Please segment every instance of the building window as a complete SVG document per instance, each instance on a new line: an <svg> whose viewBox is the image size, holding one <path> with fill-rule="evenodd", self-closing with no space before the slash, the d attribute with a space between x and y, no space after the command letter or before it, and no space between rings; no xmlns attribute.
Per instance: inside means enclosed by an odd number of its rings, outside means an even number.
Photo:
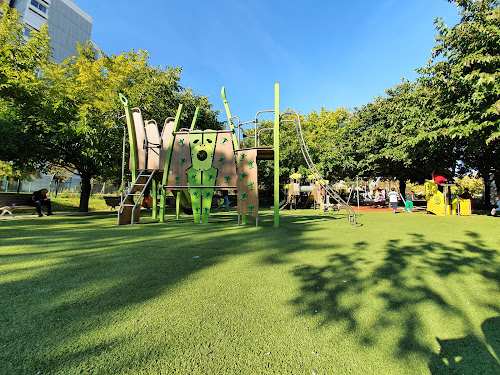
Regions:
<svg viewBox="0 0 500 375"><path fill-rule="evenodd" d="M32 36L30 34L31 30L27 28L26 28L24 30L24 35L29 38L30 37Z"/></svg>
<svg viewBox="0 0 500 375"><path fill-rule="evenodd" d="M31 5L35 7L45 13L46 13L47 9L46 7L39 3L35 0L31 0Z"/></svg>

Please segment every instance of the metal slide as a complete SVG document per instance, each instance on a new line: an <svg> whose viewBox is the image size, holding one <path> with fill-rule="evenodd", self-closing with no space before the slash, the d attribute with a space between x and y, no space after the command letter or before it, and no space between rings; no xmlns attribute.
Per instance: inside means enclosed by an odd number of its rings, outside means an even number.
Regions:
<svg viewBox="0 0 500 375"><path fill-rule="evenodd" d="M349 225L356 226L356 215L354 210L348 203L343 200L335 190L331 188L331 186L326 184L324 179L320 174L313 161L308 151L306 143L304 138L300 121L300 116L295 112L290 113L284 113L287 115L293 115L297 117L297 120L282 120L285 121L293 121L295 124L301 150L308 166L313 175L317 178L324 191L340 205L345 208L348 215L349 221Z"/></svg>

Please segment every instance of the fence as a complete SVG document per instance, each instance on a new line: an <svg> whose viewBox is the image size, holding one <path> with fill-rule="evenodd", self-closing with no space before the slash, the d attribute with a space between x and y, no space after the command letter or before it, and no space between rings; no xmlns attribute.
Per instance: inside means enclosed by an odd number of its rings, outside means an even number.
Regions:
<svg viewBox="0 0 500 375"><path fill-rule="evenodd" d="M50 194L56 194L56 190L58 193L65 192L74 192L79 193L81 189L81 177L75 176L63 181L54 180L51 175L44 175L40 178L34 179L30 181L29 180L19 181L9 181L6 177L0 178L0 192L10 192L31 193L44 188L49 189ZM108 184L93 184L91 194L117 194L118 190L118 187Z"/></svg>

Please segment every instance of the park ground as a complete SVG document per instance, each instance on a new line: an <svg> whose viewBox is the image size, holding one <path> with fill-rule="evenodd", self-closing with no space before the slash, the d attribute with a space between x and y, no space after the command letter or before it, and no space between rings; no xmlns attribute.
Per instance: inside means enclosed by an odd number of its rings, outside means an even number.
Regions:
<svg viewBox="0 0 500 375"><path fill-rule="evenodd" d="M359 212L357 228L348 225L345 213L322 213L312 210L282 211L280 228L273 227L271 210L262 212L259 226L237 226L236 213L215 212L208 225L193 225L189 216L175 222L170 212L164 225L145 215L138 226L116 226L116 213L98 212L85 215L62 214L43 218L31 216L0 221L0 374L416 374L500 374L500 218L477 215L470 217L437 217L423 213Z"/></svg>

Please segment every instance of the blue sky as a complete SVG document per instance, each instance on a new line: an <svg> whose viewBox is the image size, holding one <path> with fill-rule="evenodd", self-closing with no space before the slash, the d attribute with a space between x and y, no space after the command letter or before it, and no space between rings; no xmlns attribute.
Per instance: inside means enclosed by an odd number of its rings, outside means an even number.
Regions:
<svg viewBox="0 0 500 375"><path fill-rule="evenodd" d="M349 1L219 0L204 1L192 0L169 1L163 0L138 1L134 0L72 0L93 17L92 38L106 54L143 49L151 55L150 64L183 68L180 84L208 97L216 110L224 109L219 91L224 84L232 114L239 116L241 121L252 120L258 110L274 109L274 82L280 82L280 106L282 111L288 107L306 114L323 106L330 110L343 106L350 109L372 101L374 96L400 82L401 77L416 79L415 69L426 64L435 41L434 19L441 16L449 26L458 22L459 18L456 6L444 0L367 0ZM219 118L227 120L224 111Z"/></svg>

